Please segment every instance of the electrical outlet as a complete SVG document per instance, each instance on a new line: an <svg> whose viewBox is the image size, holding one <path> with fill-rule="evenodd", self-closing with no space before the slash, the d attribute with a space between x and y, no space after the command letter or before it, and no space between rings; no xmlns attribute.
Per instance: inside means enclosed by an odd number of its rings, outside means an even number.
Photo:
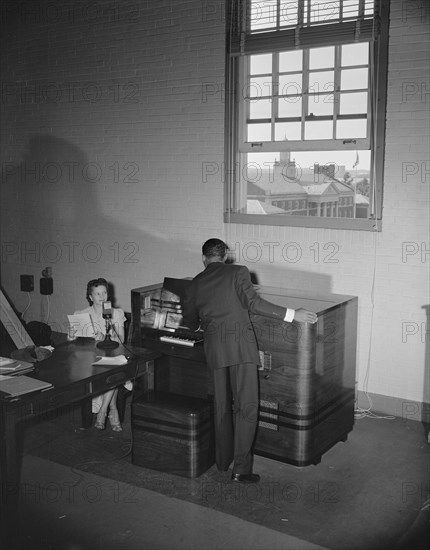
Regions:
<svg viewBox="0 0 430 550"><path fill-rule="evenodd" d="M27 292L31 292L34 291L34 276L32 275L21 275L20 278L20 285L21 291Z"/></svg>

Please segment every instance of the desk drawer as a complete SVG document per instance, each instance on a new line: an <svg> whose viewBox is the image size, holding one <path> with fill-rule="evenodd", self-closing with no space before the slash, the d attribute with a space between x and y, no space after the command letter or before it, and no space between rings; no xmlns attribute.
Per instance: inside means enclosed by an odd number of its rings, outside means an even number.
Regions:
<svg viewBox="0 0 430 550"><path fill-rule="evenodd" d="M131 378L134 374L134 368L132 374L126 370L112 373L106 373L104 377L101 377L92 381L91 383L92 391L96 393L110 389L118 386L124 383Z"/></svg>
<svg viewBox="0 0 430 550"><path fill-rule="evenodd" d="M80 401L90 395L90 384L79 384L63 390L50 389L38 394L33 395L31 399L27 398L23 403L25 414L34 415L38 415L51 410L62 406Z"/></svg>
<svg viewBox="0 0 430 550"><path fill-rule="evenodd" d="M151 387L153 386L154 360L146 361L138 360L138 364L134 363L126 365L119 371L111 372L106 372L104 377L97 378L91 382L92 386L92 391L96 393L110 389L121 385L129 380L133 380L137 377L143 377L145 383L145 388Z"/></svg>

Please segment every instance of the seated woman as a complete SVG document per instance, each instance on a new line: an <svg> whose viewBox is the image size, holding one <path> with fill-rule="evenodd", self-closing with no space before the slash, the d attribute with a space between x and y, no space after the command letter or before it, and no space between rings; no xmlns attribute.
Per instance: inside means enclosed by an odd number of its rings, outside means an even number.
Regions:
<svg viewBox="0 0 430 550"><path fill-rule="evenodd" d="M104 339L106 334L106 322L102 315L103 311L103 303L108 300L108 282L103 278L98 278L88 282L87 286L86 297L90 306L82 310L76 311L75 314L89 313L94 329L95 335L95 339L99 341ZM95 428L102 430L105 428L105 420L109 410L109 419L112 430L118 432L122 431L117 408L117 399L118 389L116 388L96 397L92 401L92 411L97 414ZM119 308L112 308L112 318L110 334L112 340L123 342L124 338L124 323L126 320L123 310ZM74 335L69 335L69 340L74 338Z"/></svg>

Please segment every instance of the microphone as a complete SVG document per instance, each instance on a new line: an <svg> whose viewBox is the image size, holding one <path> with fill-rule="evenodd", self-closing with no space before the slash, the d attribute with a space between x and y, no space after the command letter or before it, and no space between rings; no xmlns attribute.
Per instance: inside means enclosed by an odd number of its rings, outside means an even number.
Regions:
<svg viewBox="0 0 430 550"><path fill-rule="evenodd" d="M102 307L102 317L105 319L112 319L112 306L110 301L105 301L107 302L103 302Z"/></svg>
<svg viewBox="0 0 430 550"><path fill-rule="evenodd" d="M110 334L112 315L112 305L110 301L105 301L102 305L102 316L105 320L106 324L106 334L104 340L96 344L97 347L104 349L113 349L119 346L119 343L111 340Z"/></svg>

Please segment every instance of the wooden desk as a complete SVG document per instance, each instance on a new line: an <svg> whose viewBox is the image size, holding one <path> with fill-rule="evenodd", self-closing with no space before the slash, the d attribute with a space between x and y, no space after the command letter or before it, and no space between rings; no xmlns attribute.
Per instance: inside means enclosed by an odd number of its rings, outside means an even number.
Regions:
<svg viewBox="0 0 430 550"><path fill-rule="evenodd" d="M0 393L0 456L2 500L12 495L14 488L18 488L20 473L20 458L17 451L17 428L18 424L32 417L76 402L83 401L82 407L84 427L88 427L93 415L88 415L88 398L104 392L119 385L125 381L144 376L150 376L153 368L153 360L158 356L155 352L140 348L127 346L134 354L124 366L92 366L97 356L115 356L123 354L127 357L131 356L130 352L121 346L113 350L104 350L97 348L93 339L80 338L74 342L66 343L56 347L51 357L37 364L35 370L29 376L52 383L53 387L45 391L26 394L12 399Z"/></svg>

